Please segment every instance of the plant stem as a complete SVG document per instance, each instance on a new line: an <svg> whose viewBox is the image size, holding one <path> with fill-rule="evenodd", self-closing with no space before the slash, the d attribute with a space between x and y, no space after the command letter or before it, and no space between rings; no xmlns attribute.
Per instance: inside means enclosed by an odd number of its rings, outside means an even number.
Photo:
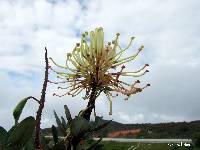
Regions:
<svg viewBox="0 0 200 150"><path fill-rule="evenodd" d="M87 105L87 109L88 108L83 114L82 117L89 121L90 121L90 117L92 110L95 106L95 101L97 97L96 88L97 90L97 83L95 82L95 78L92 83L92 91L90 96L89 101Z"/></svg>
<svg viewBox="0 0 200 150"><path fill-rule="evenodd" d="M48 79L48 67L49 65L48 66L47 50L45 46L45 64L46 62L45 71L45 76L42 90L41 94L40 103L36 116L35 134L35 141L34 141L36 149L39 150L40 150L41 146L40 148L40 129L41 131L40 127L41 121L42 111L44 107L45 97L47 85Z"/></svg>

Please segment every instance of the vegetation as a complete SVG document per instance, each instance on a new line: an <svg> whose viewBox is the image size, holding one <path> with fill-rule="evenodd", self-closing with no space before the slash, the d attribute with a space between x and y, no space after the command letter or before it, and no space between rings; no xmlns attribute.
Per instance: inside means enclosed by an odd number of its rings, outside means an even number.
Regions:
<svg viewBox="0 0 200 150"><path fill-rule="evenodd" d="M200 132L194 132L193 136L192 137L193 142L195 146L200 148Z"/></svg>
<svg viewBox="0 0 200 150"><path fill-rule="evenodd" d="M116 131L121 131L133 129L141 129L141 131L139 134L128 136L130 135L125 136L121 136L121 137L126 138L180 138L191 139L199 136L197 136L200 131L200 121L182 122L161 123L155 124L149 124L151 123L145 124L124 124L113 121L111 121L106 127L96 132L94 132L94 135L97 137L101 135L103 137L107 137L108 133ZM50 135L51 133L51 129L47 128L45 129L43 129L42 132L45 135ZM100 118L100 123L103 123L107 121ZM62 134L58 132L59 135L62 136Z"/></svg>
<svg viewBox="0 0 200 150"><path fill-rule="evenodd" d="M176 144L169 146L168 144L150 143L152 144L144 143L128 143L112 142L100 142L101 145L102 143L102 149L105 150L200 150L200 148L195 147L191 146L189 147L181 146L177 146Z"/></svg>
<svg viewBox="0 0 200 150"><path fill-rule="evenodd" d="M32 137L34 130L35 123L35 119L31 116L26 118L19 123L17 123L7 132L4 128L0 126L0 150L12 150L16 149L16 150L24 148L27 149L34 150L33 140Z"/></svg>

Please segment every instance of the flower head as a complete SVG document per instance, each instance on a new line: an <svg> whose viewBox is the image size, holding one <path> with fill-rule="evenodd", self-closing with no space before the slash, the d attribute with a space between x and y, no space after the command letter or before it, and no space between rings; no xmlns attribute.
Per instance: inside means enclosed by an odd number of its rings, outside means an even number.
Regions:
<svg viewBox="0 0 200 150"><path fill-rule="evenodd" d="M138 70L129 72L124 72L125 68L124 64L128 62L133 61L143 49L145 46L141 46L134 55L124 58L123 59L122 55L131 45L135 37L131 37L130 41L127 47L123 48L119 45L119 38L120 34L117 33L114 40L105 44L104 39L104 35L103 28L95 28L95 31L91 31L89 35L88 32L83 33L80 43L77 43L75 47L72 52L67 54L66 66L58 65L51 57L50 60L57 66L69 72L59 72L54 69L51 66L50 69L57 73L57 77L65 81L60 82L51 82L56 84L69 82L71 84L67 87L59 87L57 88L64 89L70 88L71 89L62 95L53 94L59 96L70 95L74 96L78 95L81 91L85 89L86 93L84 99L89 99L94 89L97 98L101 92L104 92L108 98L110 102L110 114L112 114L112 102L111 97L114 97L111 92L118 92L127 96L126 99L132 95L142 91L145 87L150 86L150 83L143 87L136 86L141 82L137 80L131 84L119 80L120 76L124 76L139 77L150 71L145 69L150 65L146 64ZM121 67L120 72L111 72L111 69L117 69L120 65ZM90 41L88 42L88 35L89 37Z"/></svg>

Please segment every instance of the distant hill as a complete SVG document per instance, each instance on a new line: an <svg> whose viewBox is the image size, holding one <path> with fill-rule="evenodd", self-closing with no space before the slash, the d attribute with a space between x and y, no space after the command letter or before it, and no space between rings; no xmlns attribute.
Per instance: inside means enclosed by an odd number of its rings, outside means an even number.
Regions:
<svg viewBox="0 0 200 150"><path fill-rule="evenodd" d="M94 134L95 137L101 136L106 137L112 133L119 131L123 131L123 134L122 134L114 133L119 136L116 137L131 138L191 138L194 132L200 132L200 120L197 121L185 122L178 122L162 123L150 124L152 123L140 124L124 124L113 121L109 124L106 128L102 129ZM45 128L47 129L42 129L42 133L45 135L51 135L51 129L49 128ZM139 132L132 134L130 131L130 134L124 134L128 130L137 130L141 131ZM103 123L107 121L102 119L101 122Z"/></svg>

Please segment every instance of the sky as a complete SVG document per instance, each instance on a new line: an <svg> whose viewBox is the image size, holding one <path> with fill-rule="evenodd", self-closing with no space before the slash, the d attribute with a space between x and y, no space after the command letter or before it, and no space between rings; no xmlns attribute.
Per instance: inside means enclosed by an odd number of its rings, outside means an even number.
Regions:
<svg viewBox="0 0 200 150"><path fill-rule="evenodd" d="M13 0L1 0L0 3L0 125L7 129L14 125L13 110L19 101L28 96L33 96L39 99L41 92L44 76L44 47L48 48L48 57L52 57L58 64L65 65L66 54L72 50L77 42L80 42L82 32L94 30L97 27L103 27L105 35L105 41L108 42L114 39L116 33L120 32L120 43L124 48L128 43L131 36L136 37L133 44L127 52L126 55L134 54L141 45L146 46L136 60L126 65L126 70L134 70L146 63L150 65L148 74L140 78L129 78L125 81L130 82L140 79L142 85L150 84L152 85L140 93L131 97L128 101L124 101L125 96L121 95L113 99L113 115L109 116L109 103L107 99L104 95L100 95L96 102L96 112L98 116L102 116L106 119L112 119L115 121L123 123L149 123L172 122L200 120L200 96L199 92L200 80L199 76L200 72L200 33L199 29L200 25L200 12L199 8L200 4L200 0L167 0L163 1L157 0L85 0ZM64 91L59 91L56 85L48 84L46 98L45 106L42 117L42 128L47 127L51 127L55 122L53 110L57 112L59 116L64 116L64 110L63 105L67 105L69 108L73 117L82 109L86 107L87 102L82 99L83 94L75 97L66 96L61 98L53 96L53 93L64 93ZM32 99L26 105L19 120L31 115L35 117L38 106ZM52 81L57 80L56 76L52 71L49 76Z"/></svg>

